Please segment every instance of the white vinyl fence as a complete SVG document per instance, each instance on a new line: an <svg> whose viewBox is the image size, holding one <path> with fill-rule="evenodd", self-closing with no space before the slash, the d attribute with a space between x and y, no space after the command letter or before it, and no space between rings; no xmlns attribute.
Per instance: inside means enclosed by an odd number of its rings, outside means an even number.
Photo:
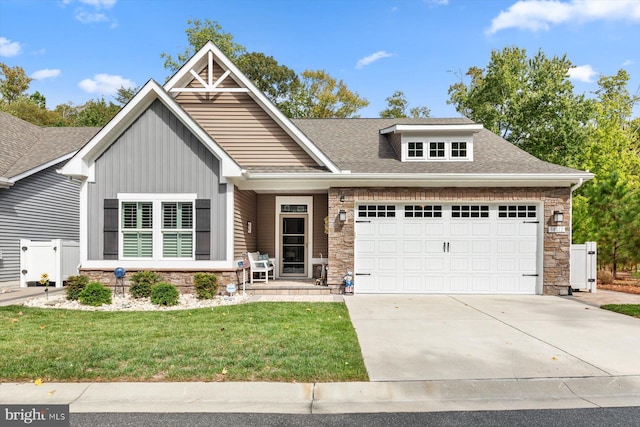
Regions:
<svg viewBox="0 0 640 427"><path fill-rule="evenodd" d="M587 242L583 244L572 244L570 259L571 264L570 271L570 277L571 288L577 290L587 290L593 293L596 293L597 257L596 242Z"/></svg>
<svg viewBox="0 0 640 427"><path fill-rule="evenodd" d="M50 282L55 282L55 287L63 287L63 283L70 275L76 275L80 257L79 250L79 243L77 242L58 239L46 241L39 241L20 239L20 287L27 287L29 282L39 282L43 273L48 274Z"/></svg>

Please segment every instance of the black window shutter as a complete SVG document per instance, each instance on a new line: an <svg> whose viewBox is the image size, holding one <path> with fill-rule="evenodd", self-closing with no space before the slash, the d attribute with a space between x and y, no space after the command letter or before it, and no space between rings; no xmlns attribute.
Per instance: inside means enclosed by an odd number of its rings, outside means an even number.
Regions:
<svg viewBox="0 0 640 427"><path fill-rule="evenodd" d="M196 217L195 232L196 236L195 243L195 250L196 260L207 260L211 259L210 229L211 219L211 199L196 199L195 204Z"/></svg>
<svg viewBox="0 0 640 427"><path fill-rule="evenodd" d="M104 229L103 227L104 237L103 256L105 260L111 260L118 259L118 225L119 221L118 210L118 199L104 199Z"/></svg>

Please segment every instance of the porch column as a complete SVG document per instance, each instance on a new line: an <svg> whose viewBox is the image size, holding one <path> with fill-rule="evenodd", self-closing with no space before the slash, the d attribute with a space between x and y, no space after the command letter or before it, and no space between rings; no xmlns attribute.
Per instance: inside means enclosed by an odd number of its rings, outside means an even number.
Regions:
<svg viewBox="0 0 640 427"><path fill-rule="evenodd" d="M329 232L328 237L329 260L328 281L328 285L341 285L343 276L349 271L353 271L354 265L354 191L350 188L330 188L328 195L328 228ZM342 210L346 211L346 221L342 223L339 219L339 212Z"/></svg>

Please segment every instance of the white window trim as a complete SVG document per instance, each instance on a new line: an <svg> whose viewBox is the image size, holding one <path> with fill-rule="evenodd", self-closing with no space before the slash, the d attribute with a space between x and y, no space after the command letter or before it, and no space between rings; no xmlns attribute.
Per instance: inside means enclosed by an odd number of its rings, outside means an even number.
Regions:
<svg viewBox="0 0 640 427"><path fill-rule="evenodd" d="M195 201L198 195L194 193L117 193L118 205L118 244L119 248L118 259L125 261L195 261L195 242L196 238L195 233ZM193 237L192 256L188 257L166 258L162 256L163 252L162 225L162 202L189 202L193 203ZM152 229L153 247L152 251L153 255L151 258L143 257L124 257L124 244L122 222L122 202L151 202L153 211L152 217L153 225Z"/></svg>

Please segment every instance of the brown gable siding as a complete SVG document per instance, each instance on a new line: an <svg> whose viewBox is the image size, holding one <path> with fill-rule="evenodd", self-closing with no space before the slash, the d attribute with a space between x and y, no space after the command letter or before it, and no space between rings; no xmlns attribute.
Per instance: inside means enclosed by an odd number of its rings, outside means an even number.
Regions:
<svg viewBox="0 0 640 427"><path fill-rule="evenodd" d="M246 93L213 93L209 94L182 92L175 99L211 136L221 146L242 166L317 166L317 163ZM224 87L241 87L229 75L219 86ZM222 70L214 64L214 81L223 74ZM200 74L204 82L208 80L207 66ZM193 79L188 87L202 87L197 80Z"/></svg>
<svg viewBox="0 0 640 427"><path fill-rule="evenodd" d="M242 259L246 252L252 252L258 250L257 245L257 231L258 227L257 220L257 194L252 191L242 191L235 188L234 195L234 202L235 206L234 215L234 259ZM252 222L252 231L248 234L248 222Z"/></svg>

